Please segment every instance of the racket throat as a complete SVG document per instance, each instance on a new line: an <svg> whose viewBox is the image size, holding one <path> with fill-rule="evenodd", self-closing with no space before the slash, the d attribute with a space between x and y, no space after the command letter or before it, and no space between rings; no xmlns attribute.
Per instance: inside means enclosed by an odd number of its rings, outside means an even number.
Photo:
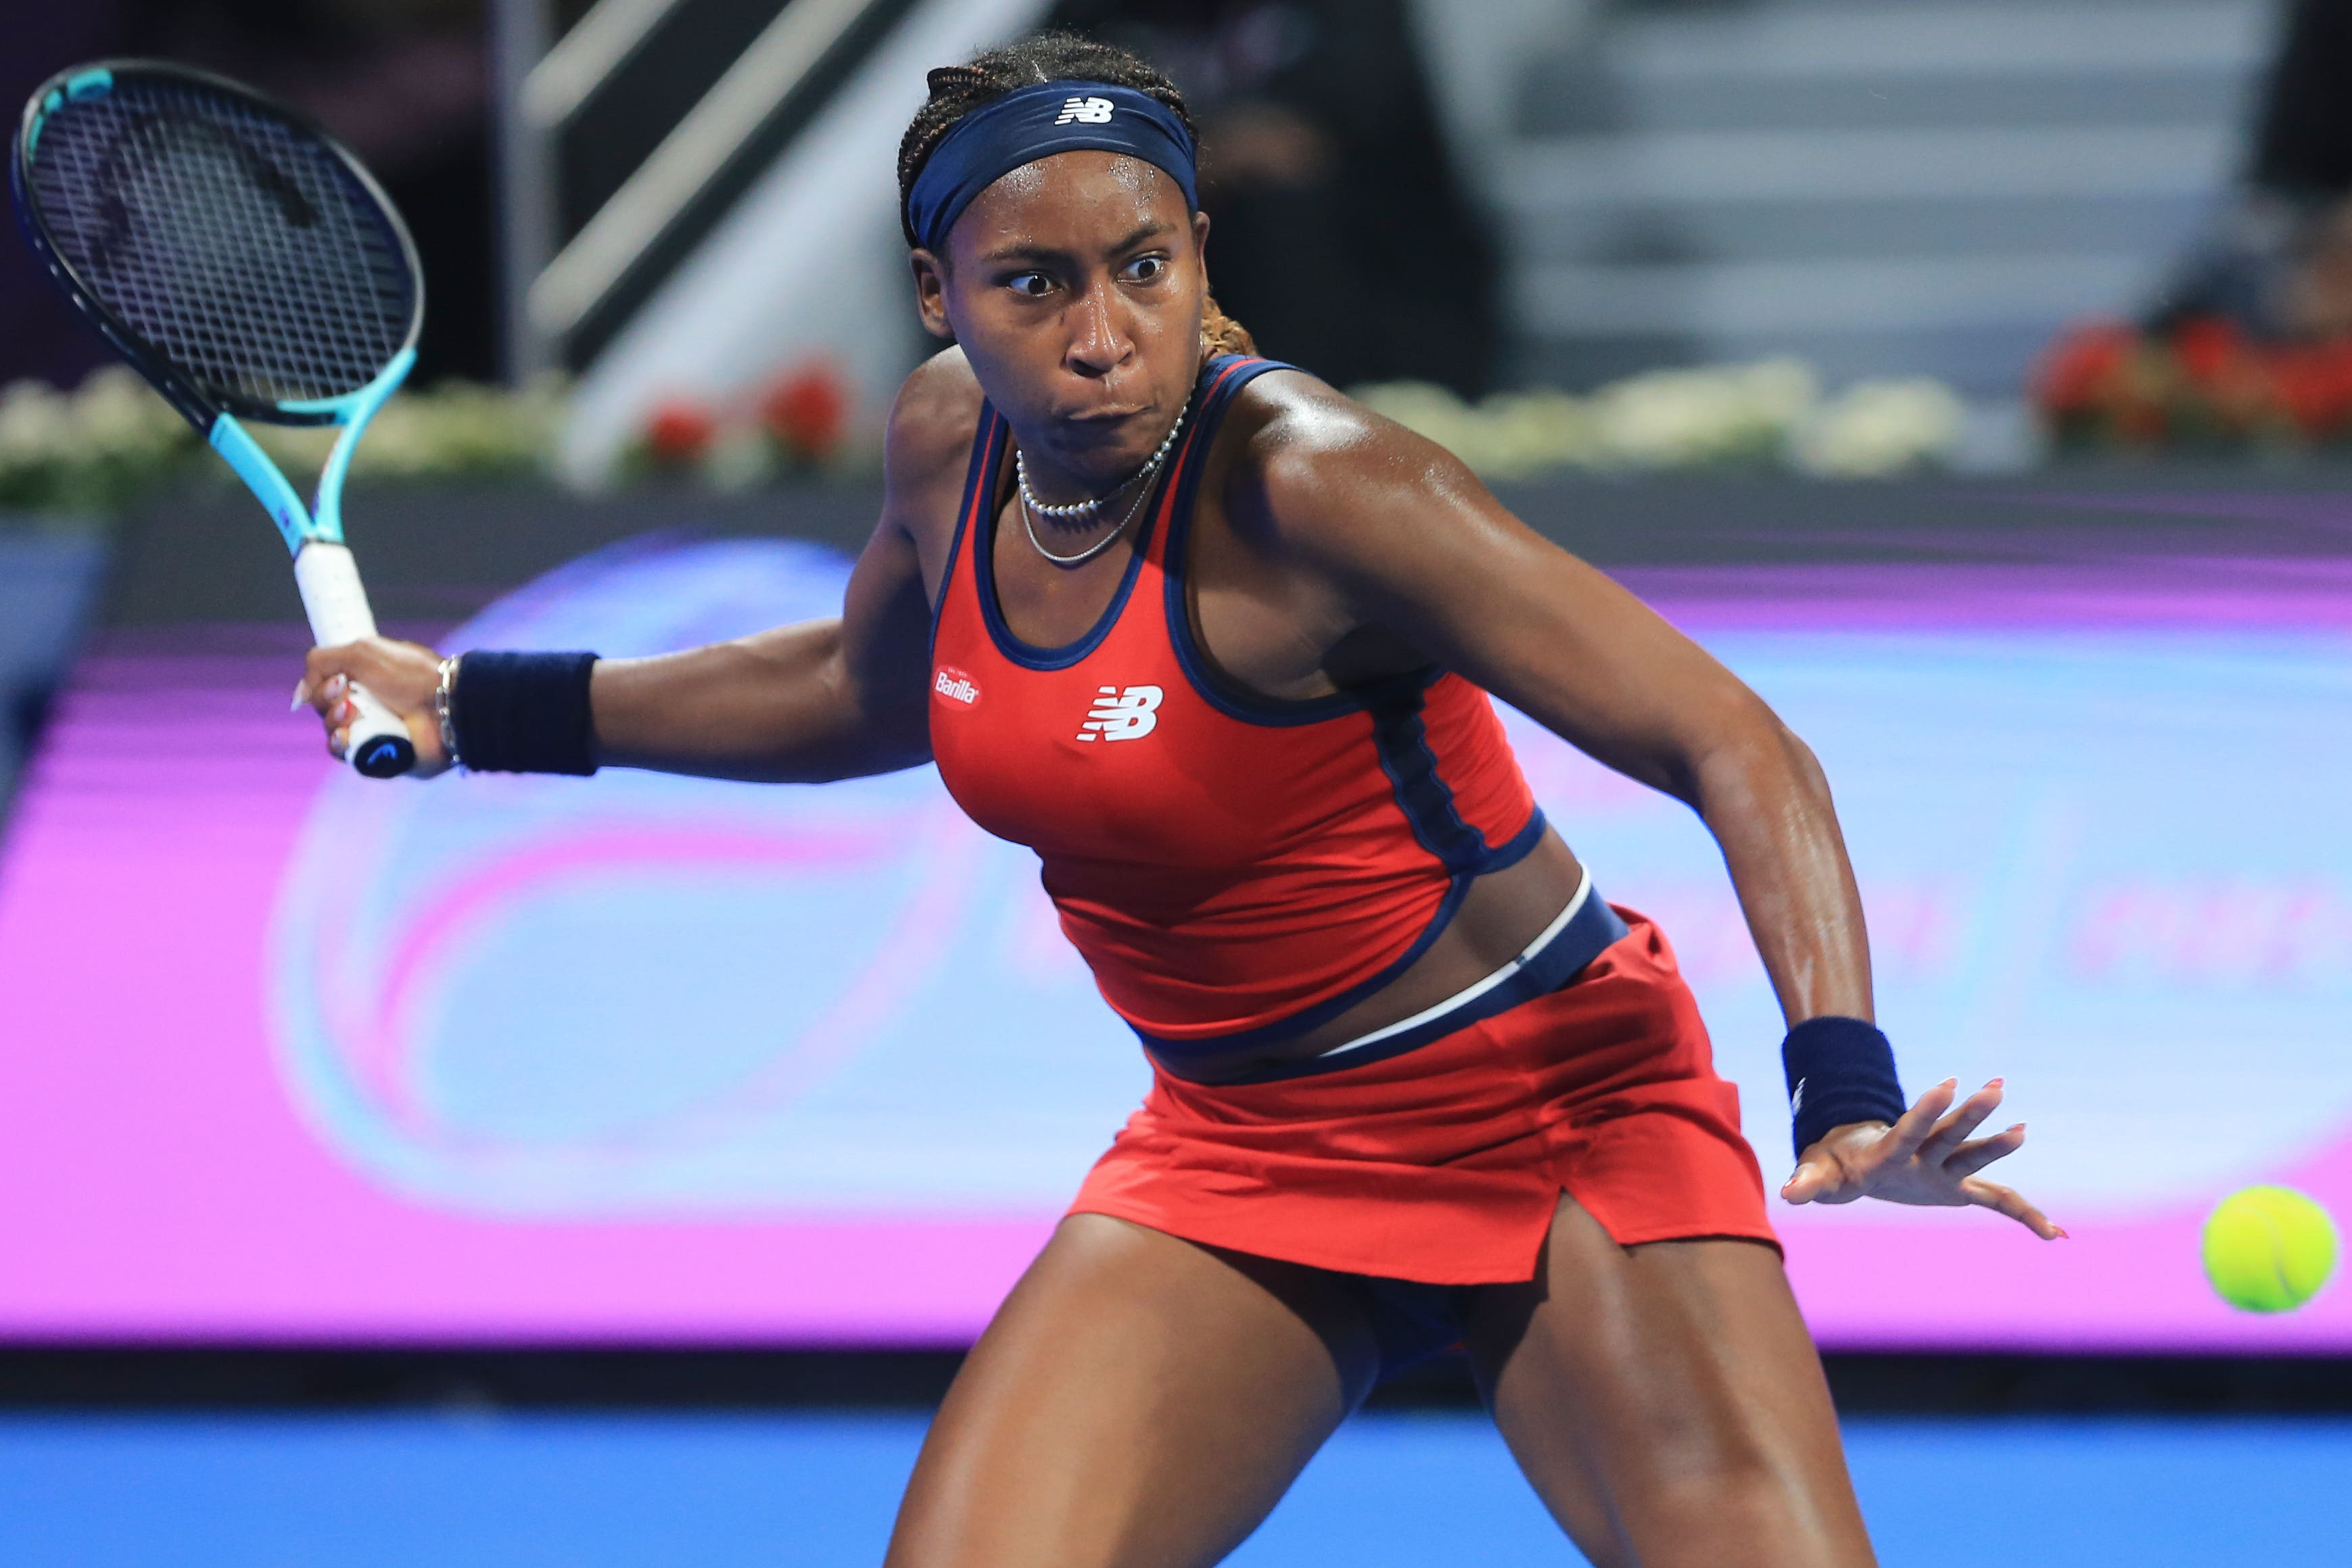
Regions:
<svg viewBox="0 0 2352 1568"><path fill-rule="evenodd" d="M278 528L289 551L299 559L306 545L322 533L297 492L244 425L232 415L225 413L215 415L207 435L208 444L231 467L262 504ZM340 542L339 526L330 542Z"/></svg>

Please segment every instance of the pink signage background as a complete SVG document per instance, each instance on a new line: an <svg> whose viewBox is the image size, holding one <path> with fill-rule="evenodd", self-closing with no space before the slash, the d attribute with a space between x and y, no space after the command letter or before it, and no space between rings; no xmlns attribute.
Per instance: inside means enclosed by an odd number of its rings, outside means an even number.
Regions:
<svg viewBox="0 0 2352 1568"><path fill-rule="evenodd" d="M0 876L0 1335L13 1339L943 1343L968 1341L1046 1236L1062 1199L1142 1086L1135 1054L1052 936L1027 856L947 819L929 770L826 794L615 778L369 786L333 768L286 703L300 642L278 629L217 627L109 636L82 664L8 823ZM2112 569L1693 569L1634 574L1636 585L1756 682L1822 752L1840 787L1880 945L1888 1019L1914 1092L1945 1072L2005 1071L2036 1138L2016 1174L2074 1232L2048 1247L1983 1214L1775 1208L1807 1314L1827 1345L2352 1350L2352 1289L2274 1320L2231 1312L2201 1282L2195 1232L2214 1197L2251 1180L2287 1181L2352 1218L2352 832L2339 810L2352 759L2352 573L2310 563L2218 562L2146 581ZM1614 898L1657 913L1684 952L1769 1174L1786 1168L1771 1017L1696 824L1513 719L1541 799ZM635 652L814 612L838 588L840 562L800 547L733 544L617 553L571 567L491 612L467 637Z"/></svg>

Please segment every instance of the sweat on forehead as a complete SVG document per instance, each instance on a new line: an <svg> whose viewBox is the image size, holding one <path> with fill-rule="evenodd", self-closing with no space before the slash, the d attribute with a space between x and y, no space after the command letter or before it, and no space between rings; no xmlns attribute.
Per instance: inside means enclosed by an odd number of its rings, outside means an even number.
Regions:
<svg viewBox="0 0 2352 1568"><path fill-rule="evenodd" d="M1123 154L1165 172L1182 190L1188 212L1198 208L1196 150L1189 131L1172 110L1147 93L1098 82L1073 80L1045 83L991 101L965 116L942 138L914 181L907 201L906 224L917 245L940 254L957 218L983 192L1017 172L1027 180L1045 177L1034 165L1060 152L1090 150Z"/></svg>

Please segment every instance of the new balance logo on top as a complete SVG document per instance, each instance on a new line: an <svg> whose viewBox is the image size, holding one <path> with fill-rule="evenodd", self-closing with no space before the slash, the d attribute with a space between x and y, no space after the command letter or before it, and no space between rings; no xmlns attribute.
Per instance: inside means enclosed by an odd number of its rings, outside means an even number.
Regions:
<svg viewBox="0 0 2352 1568"><path fill-rule="evenodd" d="M1076 738L1086 743L1096 740L1117 741L1143 737L1156 728L1156 711L1164 700L1163 689L1156 685L1131 685L1123 689L1106 685L1098 688L1098 694Z"/></svg>
<svg viewBox="0 0 2352 1568"><path fill-rule="evenodd" d="M1106 124L1111 120L1114 106L1111 100L1098 97L1074 97L1066 99L1059 116L1053 124L1059 126L1074 123Z"/></svg>

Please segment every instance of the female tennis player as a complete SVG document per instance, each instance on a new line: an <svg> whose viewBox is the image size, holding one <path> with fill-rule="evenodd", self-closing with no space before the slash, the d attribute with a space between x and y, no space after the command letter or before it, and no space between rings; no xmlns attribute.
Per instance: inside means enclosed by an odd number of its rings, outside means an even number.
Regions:
<svg viewBox="0 0 2352 1568"><path fill-rule="evenodd" d="M1263 360L1209 298L1191 124L1171 83L1124 52L1051 34L938 72L899 156L917 308L950 347L909 377L890 416L884 512L835 618L656 659L432 651L381 639L313 653L304 681L338 745L352 678L404 715L427 765L585 773L608 764L759 780L818 781L936 762L948 789L983 828L1035 848L1066 930L1154 1063L1154 1085L964 1365L929 1436L889 1550L895 1568L1212 1564L1244 1538L1382 1371L1462 1343L1510 1448L1568 1534L1596 1564L1858 1564L1872 1561L1820 1365L1783 1276L1757 1163L1664 936L1637 912L1612 906L1531 799L1486 695L1501 695L1606 764L1689 803L1715 833L1783 1009L1800 1155L1785 1200L1985 1206L2058 1237L2029 1202L1977 1173L2022 1143L2022 1127L1974 1136L2002 1096L1998 1080L1961 1101L1948 1080L1906 1108L1873 1008L1863 913L1821 768L1756 695L1624 591L1514 520L1452 456L1296 370Z"/></svg>

